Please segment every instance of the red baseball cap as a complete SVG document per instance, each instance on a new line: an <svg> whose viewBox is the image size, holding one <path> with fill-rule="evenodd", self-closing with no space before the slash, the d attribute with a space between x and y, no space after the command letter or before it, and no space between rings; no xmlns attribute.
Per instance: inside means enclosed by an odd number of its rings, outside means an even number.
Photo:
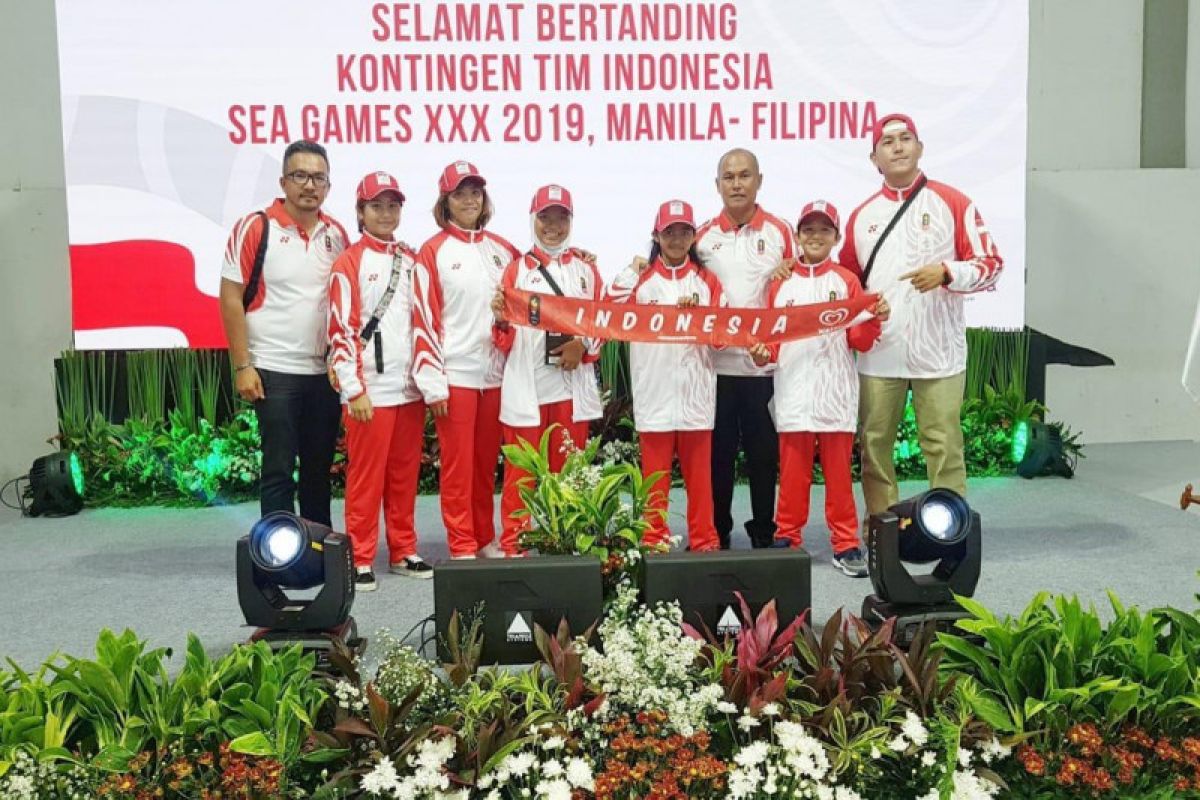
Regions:
<svg viewBox="0 0 1200 800"><path fill-rule="evenodd" d="M695 229L696 225L692 206L684 200L671 200L662 204L658 210L655 221L654 232L658 233L675 223L684 223Z"/></svg>
<svg viewBox="0 0 1200 800"><path fill-rule="evenodd" d="M872 135L872 151L877 146L880 139L887 133L893 133L899 130L908 129L919 141L919 136L914 122L909 116L902 114L889 114L877 120Z"/></svg>
<svg viewBox="0 0 1200 800"><path fill-rule="evenodd" d="M830 221L835 230L840 231L840 219L838 211L834 205L824 200L817 200L804 205L797 223L797 230L801 227L806 219L811 216L824 216Z"/></svg>
<svg viewBox="0 0 1200 800"><path fill-rule="evenodd" d="M572 196L566 188L556 184L551 184L539 188L536 192L531 203L530 212L536 214L549 207L560 207L573 214Z"/></svg>
<svg viewBox="0 0 1200 800"><path fill-rule="evenodd" d="M443 171L438 182L439 191L444 194L452 192L465 180L469 178L474 178L482 185L486 185L486 181L481 175L476 166L466 161L456 161L447 166Z"/></svg>
<svg viewBox="0 0 1200 800"><path fill-rule="evenodd" d="M395 177L385 172L379 171L367 175L359 183L357 189L357 200L362 201L371 201L386 192L393 192L398 195L401 203L405 202L405 197Z"/></svg>

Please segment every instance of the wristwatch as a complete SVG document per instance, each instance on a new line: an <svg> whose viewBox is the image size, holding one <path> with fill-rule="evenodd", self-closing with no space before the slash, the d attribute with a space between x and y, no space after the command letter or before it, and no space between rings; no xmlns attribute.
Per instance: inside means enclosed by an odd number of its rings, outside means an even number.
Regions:
<svg viewBox="0 0 1200 800"><path fill-rule="evenodd" d="M239 372L245 369L250 368L254 365L248 362L244 364L235 366L235 372Z"/></svg>

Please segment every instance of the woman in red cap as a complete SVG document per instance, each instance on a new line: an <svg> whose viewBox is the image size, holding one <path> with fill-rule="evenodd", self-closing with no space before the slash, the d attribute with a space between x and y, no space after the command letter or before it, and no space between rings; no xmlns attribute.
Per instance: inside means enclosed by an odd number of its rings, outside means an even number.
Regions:
<svg viewBox="0 0 1200 800"><path fill-rule="evenodd" d="M671 468L674 458L678 455L687 493L687 525L690 550L718 550L719 542L714 525L711 485L711 439L715 416L716 376L712 348L706 345L634 342L630 346L630 367L635 424L639 435L644 476L660 471L666 475L654 485L647 518L652 525L645 538L648 544L665 544L669 531L666 521ZM696 226L691 205L681 200L664 202L657 213L649 259L638 257L612 281L605 293L611 301L644 304L713 307L723 305L723 292L715 274L701 267L695 253Z"/></svg>
<svg viewBox="0 0 1200 800"><path fill-rule="evenodd" d="M495 543L493 494L501 437L499 414L504 355L493 343L491 301L505 266L520 254L509 242L484 229L494 213L484 179L473 164L458 160L445 168L438 181L439 194L432 213L441 230L420 248L414 284L413 329L413 375L418 388L434 416L440 448L440 492L443 519L452 558L503 557L503 552Z"/></svg>
<svg viewBox="0 0 1200 800"><path fill-rule="evenodd" d="M414 515L424 424L424 407L411 375L412 335L412 275L416 254L394 238L405 198L395 178L384 171L368 174L358 185L356 206L360 239L340 256L331 269L328 335L331 368L344 405L348 462L345 510L346 528L352 542L358 591L372 591L377 587L373 567L378 543L380 506L385 510L390 572L418 578L432 577L432 568L417 554Z"/></svg>
<svg viewBox="0 0 1200 800"><path fill-rule="evenodd" d="M601 342L545 332L534 328L513 326L500 321L504 288L598 300L604 285L590 255L569 246L573 211L571 193L565 188L552 184L537 189L530 207L533 245L529 251L507 265L491 308L497 316L497 344L507 355L501 393L500 415L506 444L515 444L520 438L536 446L549 426L557 425L549 443L550 466L559 471L565 459L564 438L581 447L587 442L589 421L603 415L593 363L598 360ZM511 515L522 507L519 489L528 474L506 463L501 505L502 523L501 547L509 556L519 551L518 534L528 523Z"/></svg>

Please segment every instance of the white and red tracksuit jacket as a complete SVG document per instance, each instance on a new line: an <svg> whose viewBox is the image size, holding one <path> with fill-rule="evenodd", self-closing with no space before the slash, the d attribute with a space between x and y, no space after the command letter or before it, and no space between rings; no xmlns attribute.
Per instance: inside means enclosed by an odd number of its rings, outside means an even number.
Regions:
<svg viewBox="0 0 1200 800"><path fill-rule="evenodd" d="M794 237L787 223L758 207L749 222L739 228L724 212L701 226L697 231L696 250L703 266L715 274L723 288L728 306L740 308L762 308L766 306L766 291L773 274L782 261L796 256ZM757 367L744 348L727 348L714 353L717 374L735 376L762 376L770 374L773 366Z"/></svg>
<svg viewBox="0 0 1200 800"><path fill-rule="evenodd" d="M501 385L504 355L493 343L491 302L505 266L518 256L518 251L504 239L487 231L464 230L452 224L424 244L419 252L414 273L413 336L414 344L413 367L414 380L426 403L431 404L448 399L450 385L476 389L495 388Z"/></svg>
<svg viewBox="0 0 1200 800"><path fill-rule="evenodd" d="M855 432L858 415L859 383L852 351L867 352L880 336L880 321L873 317L847 329L771 346L772 358L778 366L774 374L774 412L775 426L778 432ZM796 263L790 276L782 281L772 281L768 289L768 307L783 307L851 299L861 295L863 291L856 276L828 258L816 265Z"/></svg>
<svg viewBox="0 0 1200 800"><path fill-rule="evenodd" d="M985 223L972 201L958 190L939 182L928 181L881 247L864 288L884 296L892 309L889 320L883 324L881 340L858 360L858 372L870 376L926 379L953 376L965 370L967 354L963 295L987 289L999 279L1003 263ZM909 188L895 189L886 186L853 211L847 223L839 263L860 277L880 235L908 196ZM930 263L942 263L951 279L950 285L922 294L899 276Z"/></svg>
<svg viewBox="0 0 1200 800"><path fill-rule="evenodd" d="M603 410L600 400L595 371L590 365L598 360L602 341L585 339L586 351L580 368L569 371L545 363L546 332L534 328L513 325L495 329L496 345L507 354L501 389L500 421L506 425L517 428L532 428L540 425L539 405L572 400L572 421L580 422L600 418ZM553 258L536 246L531 252L509 262L501 278L501 287L551 295L556 294L537 267L542 266L553 278L565 296L599 301L603 291L603 282L595 266L570 249Z"/></svg>
<svg viewBox="0 0 1200 800"><path fill-rule="evenodd" d="M332 269L329 288L330 307L328 323L329 361L337 377L343 402L354 400L366 392L374 406L394 406L419 401L421 396L412 378L412 308L413 274L416 254L401 243L383 241L364 233L362 238L339 257ZM370 341L364 342L359 336L388 288L394 263L402 270L396 290Z"/></svg>
<svg viewBox="0 0 1200 800"><path fill-rule="evenodd" d="M641 432L663 432L687 430L712 430L715 418L716 378L713 348L707 345L632 342L629 347L635 429ZM713 273L688 260L678 267L668 267L660 257L639 274L630 266L616 276L606 290L606 299L616 302L631 302L643 305L675 306L680 298L694 296L698 299L698 309L726 305L721 284Z"/></svg>

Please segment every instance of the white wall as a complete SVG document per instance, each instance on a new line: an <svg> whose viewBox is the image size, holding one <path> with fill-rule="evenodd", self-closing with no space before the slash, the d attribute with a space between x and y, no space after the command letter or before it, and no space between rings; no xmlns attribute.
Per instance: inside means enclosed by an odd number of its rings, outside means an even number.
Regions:
<svg viewBox="0 0 1200 800"><path fill-rule="evenodd" d="M1030 0L1030 32L1028 169L1083 169L1136 168L1140 164L1143 10L1143 0Z"/></svg>
<svg viewBox="0 0 1200 800"><path fill-rule="evenodd" d="M52 374L53 357L70 345L70 288L67 251L67 236L54 4L48 0L0 0L0 94L4 107L4 120L0 127L0 274L4 289L0 293L0 409L0 482L27 471L32 459L51 450L45 439L58 433Z"/></svg>
<svg viewBox="0 0 1200 800"><path fill-rule="evenodd" d="M1186 156L1186 163L1189 168L1200 168L1200 3L1190 2L1188 20L1188 49L1186 79L1187 86L1191 88L1185 100Z"/></svg>
<svg viewBox="0 0 1200 800"><path fill-rule="evenodd" d="M1089 443L1200 438L1200 410L1180 388L1182 364L1200 287L1200 169L1140 169L1143 2L1128 0L1032 0L1029 107L1029 173L1027 185L1027 324L1056 338L1110 355L1117 365L1103 368L1048 367L1046 397L1052 418L1065 421ZM1200 156L1200 3L1193 3L1189 16L1189 78L1193 78L1189 98L1189 155Z"/></svg>
<svg viewBox="0 0 1200 800"><path fill-rule="evenodd" d="M1107 354L1116 361L1115 367L1048 367L1046 390L1051 419L1063 420L1090 442L1195 439L1200 433L1200 410L1180 387L1180 375L1200 288L1200 170L1090 170L1084 171L1033 172L1029 177L1028 238L1029 265L1026 299L1027 325L1063 340Z"/></svg>

